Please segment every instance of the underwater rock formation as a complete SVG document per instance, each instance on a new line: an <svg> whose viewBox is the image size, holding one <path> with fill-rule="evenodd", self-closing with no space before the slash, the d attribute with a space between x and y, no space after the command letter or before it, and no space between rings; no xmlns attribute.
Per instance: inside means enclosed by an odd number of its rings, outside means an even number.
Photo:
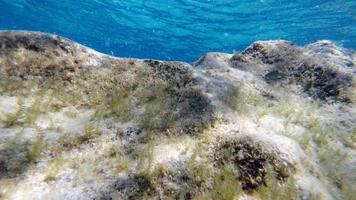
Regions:
<svg viewBox="0 0 356 200"><path fill-rule="evenodd" d="M0 31L0 199L352 199L356 191L356 81L355 52L328 41L321 41L302 47L283 40L256 42L239 54L209 53L194 63L118 58L102 54L67 39L45 33Z"/></svg>

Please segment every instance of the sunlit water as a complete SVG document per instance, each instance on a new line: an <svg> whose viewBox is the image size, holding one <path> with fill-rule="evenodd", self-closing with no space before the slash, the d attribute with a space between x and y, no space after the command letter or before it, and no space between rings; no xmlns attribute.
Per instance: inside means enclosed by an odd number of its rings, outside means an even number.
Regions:
<svg viewBox="0 0 356 200"><path fill-rule="evenodd" d="M54 33L64 36L102 52L122 57L150 58L168 60L192 61L209 51L230 52L243 49L252 42L257 40L284 39L290 40L302 45L322 39L332 40L345 46L345 47L356 48L356 0L338 0L332 1L314 0L161 0L0 0L0 29L14 29L40 31Z"/></svg>

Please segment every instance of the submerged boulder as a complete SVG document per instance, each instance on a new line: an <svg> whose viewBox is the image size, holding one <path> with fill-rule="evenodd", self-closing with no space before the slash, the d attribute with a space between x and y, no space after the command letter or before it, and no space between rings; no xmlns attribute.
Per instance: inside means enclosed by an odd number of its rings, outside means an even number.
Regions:
<svg viewBox="0 0 356 200"><path fill-rule="evenodd" d="M240 56L235 56L231 58L232 64L237 67L243 67L255 70L251 65L260 65L258 73L264 74L265 79L271 84L277 81L283 81L287 83L294 83L302 86L304 92L315 98L325 101L334 101L349 102L353 100L354 91L356 86L353 73L355 73L354 67L353 54L349 50L339 47L332 43L327 41L323 41L304 47L300 47L288 41L272 41L270 42L256 42L242 52ZM243 56L244 60L240 60Z"/></svg>
<svg viewBox="0 0 356 200"><path fill-rule="evenodd" d="M202 199L351 199L355 192L356 132L356 109L355 52L328 41L321 41L302 47L287 41L262 41L256 42L239 54L209 53L192 64L180 62L118 58L102 54L69 40L56 36L42 33L9 31L0 33L0 199Z"/></svg>

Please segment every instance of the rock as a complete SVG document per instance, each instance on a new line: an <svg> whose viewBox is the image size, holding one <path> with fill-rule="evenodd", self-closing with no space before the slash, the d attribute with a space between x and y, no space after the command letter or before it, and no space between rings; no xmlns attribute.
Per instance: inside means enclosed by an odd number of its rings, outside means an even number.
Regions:
<svg viewBox="0 0 356 200"><path fill-rule="evenodd" d="M228 54L210 52L191 65L183 62L175 62L118 58L102 54L69 40L45 33L8 31L0 33L0 134L0 199L34 199L43 198L66 199L223 199L229 197L239 199L263 199L277 192L280 199L345 199L355 194L356 168L355 130L356 112L355 52L328 41L321 41L301 47L287 41L280 40L255 42L240 53Z"/></svg>

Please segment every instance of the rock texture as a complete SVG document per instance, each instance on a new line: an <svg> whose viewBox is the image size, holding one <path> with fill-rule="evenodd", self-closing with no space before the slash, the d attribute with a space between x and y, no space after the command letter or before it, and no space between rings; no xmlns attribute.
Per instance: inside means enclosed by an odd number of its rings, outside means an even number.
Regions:
<svg viewBox="0 0 356 200"><path fill-rule="evenodd" d="M241 53L228 54L220 53L209 53L194 63L172 62L118 58L105 55L58 36L32 32L9 32L0 32L0 199L353 199L356 191L356 81L355 52L328 41L321 41L302 47L287 41L262 41L254 43Z"/></svg>

